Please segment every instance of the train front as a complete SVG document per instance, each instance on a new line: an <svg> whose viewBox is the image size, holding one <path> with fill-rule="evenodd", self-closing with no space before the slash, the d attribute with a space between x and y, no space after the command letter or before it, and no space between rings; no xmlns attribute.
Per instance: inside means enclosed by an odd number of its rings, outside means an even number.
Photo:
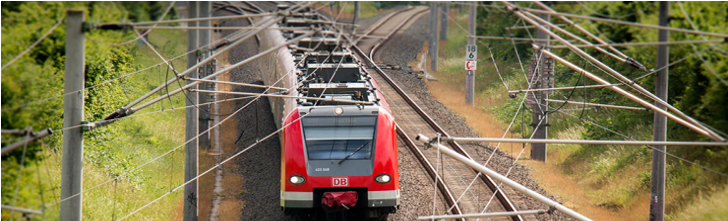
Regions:
<svg viewBox="0 0 728 221"><path fill-rule="evenodd" d="M390 213L395 212L399 201L399 180L397 163L396 140L393 120L387 111L380 111L379 106L361 107L350 106L328 106L299 108L297 112L291 113L284 122L293 124L284 133L284 156L282 168L281 205L288 214L315 219L375 218L385 218Z"/></svg>

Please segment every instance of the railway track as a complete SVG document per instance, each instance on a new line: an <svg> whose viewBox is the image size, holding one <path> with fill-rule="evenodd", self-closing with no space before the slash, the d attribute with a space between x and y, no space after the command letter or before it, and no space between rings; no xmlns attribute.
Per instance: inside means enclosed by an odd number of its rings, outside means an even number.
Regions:
<svg viewBox="0 0 728 221"><path fill-rule="evenodd" d="M427 11L427 7L411 7L392 13L374 25L355 41L356 45L352 43L351 50L361 58L370 68L365 70L378 82L379 90L384 94L397 121L397 133L404 142L400 144L409 148L423 166L432 179L436 181L438 189L450 210L447 214L457 214L480 213L482 209L488 202L494 192L496 192L495 202L490 203L486 212L516 211L515 207L510 200L491 178L480 175L481 180L471 183L478 172L449 158L438 158L438 151L422 151L424 145L419 145L411 138L420 133L434 135L449 136L447 132L441 127L421 108L417 104L419 100L406 94L373 60L376 50L413 18ZM465 149L455 142L449 142L449 146L463 155L472 159ZM521 216L495 218L499 220L525 220ZM437 164L441 164L441 170L437 171ZM388 21L402 21L397 23Z"/></svg>

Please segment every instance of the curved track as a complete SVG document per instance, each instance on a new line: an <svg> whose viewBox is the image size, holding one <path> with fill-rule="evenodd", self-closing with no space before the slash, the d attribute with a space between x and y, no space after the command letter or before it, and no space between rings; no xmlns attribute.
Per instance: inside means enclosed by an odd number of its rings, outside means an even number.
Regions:
<svg viewBox="0 0 728 221"><path fill-rule="evenodd" d="M426 11L428 7L412 7L392 13L376 24L357 40L355 45L350 48L359 56L362 61L367 62L375 74L371 74L379 83L379 89L384 94L397 121L397 131L404 143L416 156L433 180L437 180L437 186L446 202L448 208L452 208L449 214L480 213L491 197L493 192L497 193L494 202L491 202L486 212L507 211L515 211L515 207L506 196L489 177L481 175L479 181L473 182L470 188L471 182L477 173L472 169L450 159L438 158L437 151L421 151L423 146L415 143L411 138L420 133L433 135L438 134L448 137L448 134L417 105L418 99L409 96L381 69L376 64L372 59L378 47L394 34L411 19ZM450 142L449 147L472 159L468 153L456 142ZM523 220L522 216L512 216L512 220ZM435 166L441 164L439 172ZM501 217L502 221L509 218Z"/></svg>

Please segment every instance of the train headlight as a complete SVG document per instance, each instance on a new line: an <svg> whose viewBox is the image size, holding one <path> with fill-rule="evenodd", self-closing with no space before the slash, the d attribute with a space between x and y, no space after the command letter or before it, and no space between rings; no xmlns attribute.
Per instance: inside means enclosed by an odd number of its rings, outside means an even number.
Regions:
<svg viewBox="0 0 728 221"><path fill-rule="evenodd" d="M380 184L386 184L390 182L391 180L391 176L387 174L381 174L375 177L375 181Z"/></svg>
<svg viewBox="0 0 728 221"><path fill-rule="evenodd" d="M334 112L335 114L340 115L344 112L343 108L339 107L336 107L334 110Z"/></svg>
<svg viewBox="0 0 728 221"><path fill-rule="evenodd" d="M305 178L303 176L297 175L293 175L289 177L289 182L294 185L300 185L304 183L305 183Z"/></svg>

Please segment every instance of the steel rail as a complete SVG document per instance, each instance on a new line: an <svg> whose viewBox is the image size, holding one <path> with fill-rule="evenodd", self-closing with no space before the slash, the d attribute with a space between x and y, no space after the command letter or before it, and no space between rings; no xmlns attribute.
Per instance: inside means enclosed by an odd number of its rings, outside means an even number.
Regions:
<svg viewBox="0 0 728 221"><path fill-rule="evenodd" d="M509 186L515 190L524 194L542 203L546 204L567 215L578 220L592 220L564 206L560 203L550 199L496 172L474 161L463 156L457 152L437 143L431 143L431 139L420 134L416 139L428 145L436 145L440 148L435 148L444 154L449 156L483 173L491 176L506 185ZM530 141L535 141L541 139L523 139Z"/></svg>
<svg viewBox="0 0 728 221"><path fill-rule="evenodd" d="M413 18L424 12L428 11L429 10L421 9L421 11L415 13L411 16L410 16L399 24L389 33L380 41L373 47L372 48L369 57L373 58L374 53L378 48L381 45L385 42L393 35L397 32L398 32L400 28L410 21ZM410 9L412 10L407 10L410 11L415 9Z"/></svg>
<svg viewBox="0 0 728 221"><path fill-rule="evenodd" d="M466 218L470 218L489 217L508 216L519 215L544 214L550 212L546 210L526 210L528 211L510 212L499 212L479 213L471 214L453 215L449 215L427 216L422 216L418 217L418 220L439 220L443 219Z"/></svg>
<svg viewBox="0 0 728 221"><path fill-rule="evenodd" d="M410 7L412 8L409 8L401 10L391 13L387 16L379 21L366 31L357 39L351 44L353 45L357 45L359 42L363 37L363 36L370 35L373 31L378 29L378 28L392 17L400 13L414 9L414 7Z"/></svg>
<svg viewBox="0 0 728 221"><path fill-rule="evenodd" d="M671 105L656 96L631 80L627 78L595 58L580 49L575 47L564 39L553 32L539 25L538 28L548 34L555 39L559 40L563 44L569 46L570 49L590 61L594 63L599 67L603 69L614 77L626 83L629 83L629 86L637 90L654 101L664 106L669 110L676 113L679 117L670 118L679 122L685 126L714 140L719 141L725 141L726 139L703 126L694 119L686 115ZM532 25L538 25L539 22L548 23L548 22L526 11L525 13L518 7L510 3L503 1L503 3L507 5L508 10ZM542 50L551 55L554 54L547 51ZM530 18L528 17L534 17L536 21ZM617 87L611 87L614 89Z"/></svg>
<svg viewBox="0 0 728 221"><path fill-rule="evenodd" d="M407 93L403 90L380 68L376 64L371 57L367 57L365 53L360 48L354 44L351 44L350 50L358 54L362 57L364 61L369 63L373 66L375 71L380 74L385 81L414 109L433 129L447 137L451 136L441 127L417 104L413 100ZM508 211L517 211L516 208L510 200L494 181L489 177L484 174L478 177L493 191L503 207ZM450 141L449 144L460 153L469 159L473 159L456 141ZM512 220L521 221L524 219L520 216L512 216ZM392 32L398 31L397 29Z"/></svg>

